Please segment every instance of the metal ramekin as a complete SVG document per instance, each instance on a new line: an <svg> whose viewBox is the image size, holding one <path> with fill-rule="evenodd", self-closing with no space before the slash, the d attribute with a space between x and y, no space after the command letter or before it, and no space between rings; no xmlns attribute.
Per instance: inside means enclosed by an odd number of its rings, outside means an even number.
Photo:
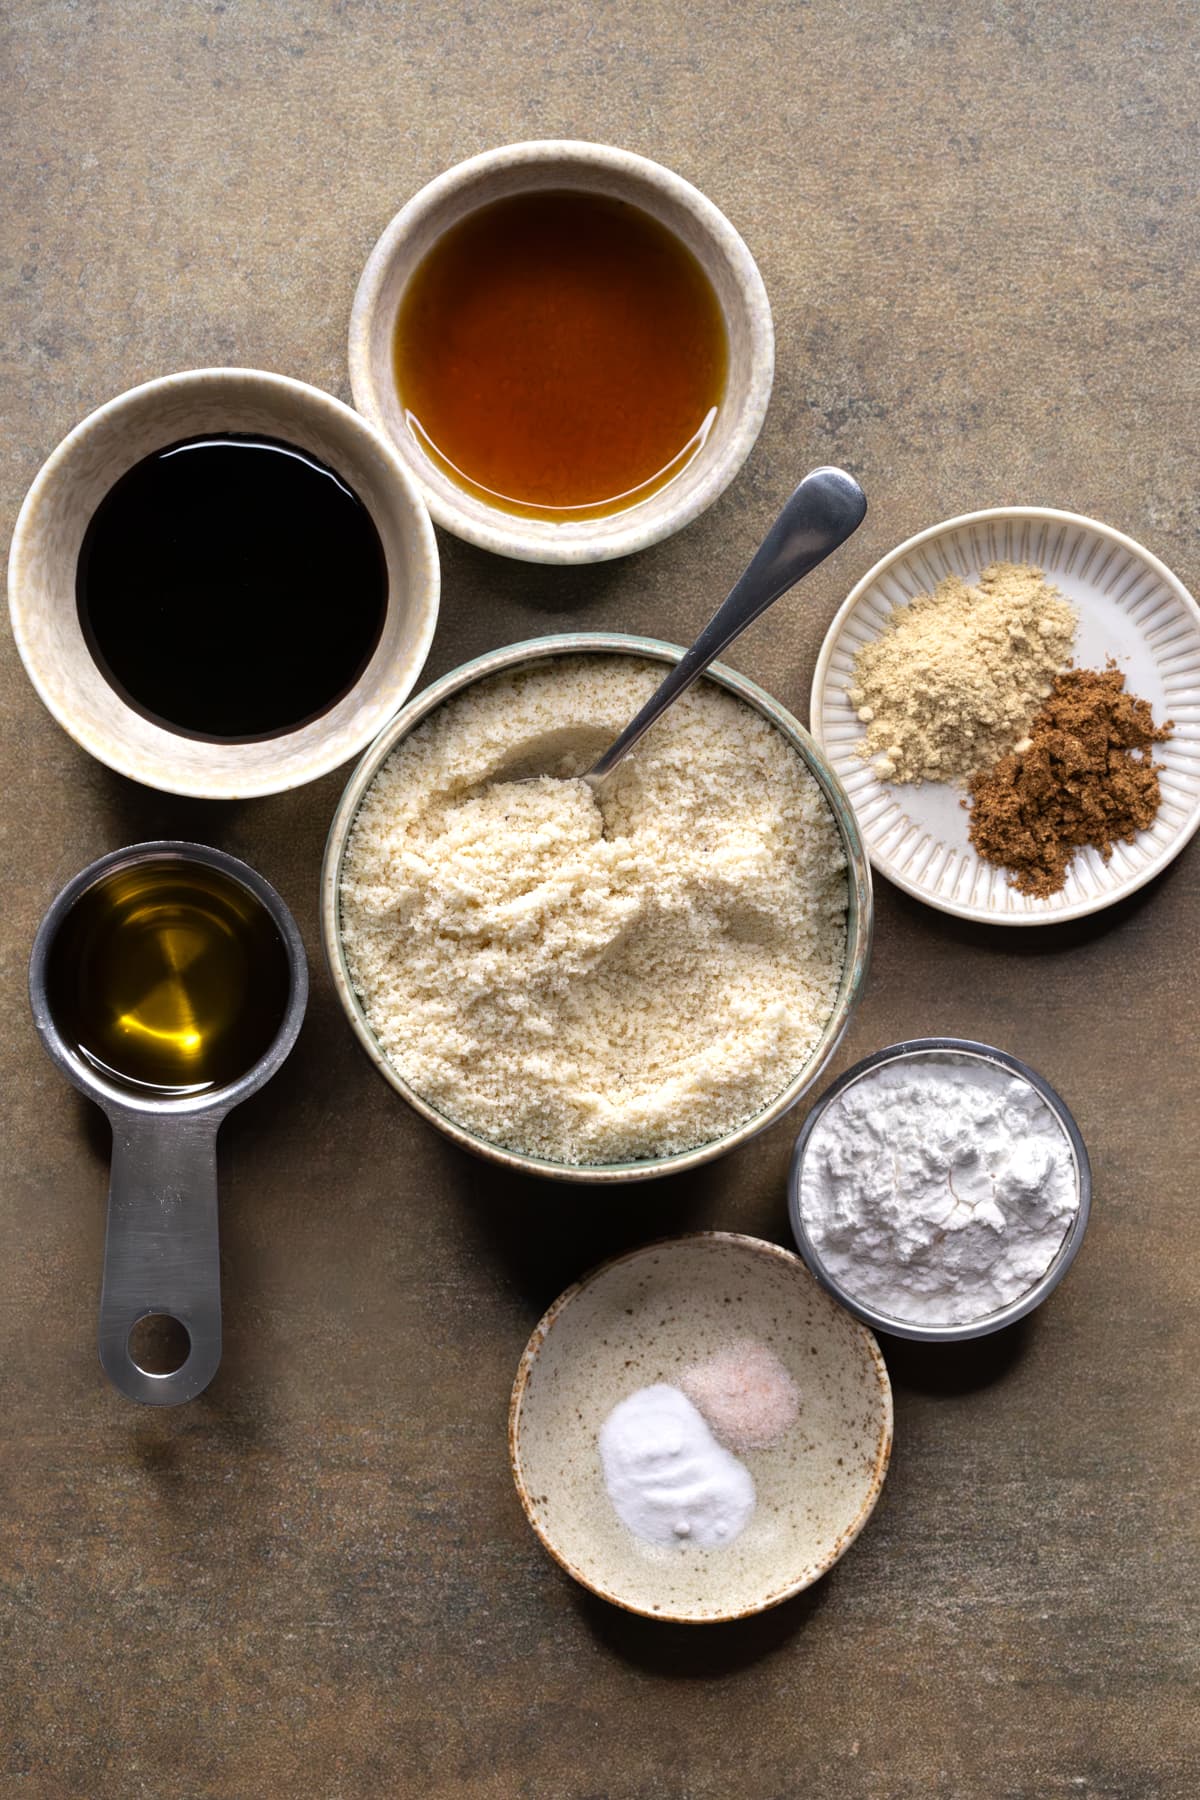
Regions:
<svg viewBox="0 0 1200 1800"><path fill-rule="evenodd" d="M1091 1174L1086 1147L1073 1116L1058 1093L1028 1065L998 1048L977 1041L943 1037L926 1037L894 1043L855 1064L832 1085L810 1111L796 1141L788 1176L788 1205L791 1227L800 1253L815 1278L858 1319L875 1330L898 1337L925 1342L959 1342L994 1333L1033 1311L1061 1281L1080 1248L1090 1214ZM809 1235L801 1209L801 1170L809 1141L826 1108L859 1079L882 1064L934 1053L960 1055L993 1063L1027 1081L1045 1101L1067 1136L1076 1171L1077 1211L1057 1253L1041 1279L1006 1306L976 1320L960 1324L928 1325L897 1319L860 1301L830 1274Z"/></svg>
<svg viewBox="0 0 1200 1800"><path fill-rule="evenodd" d="M323 946L336 990L356 1037L380 1073L419 1114L459 1146L515 1172L577 1182L600 1183L626 1182L671 1174L694 1168L734 1149L778 1119L811 1087L837 1048L862 989L869 962L872 927L871 871L845 790L812 739L791 714L747 678L717 662L706 675L750 705L772 723L795 748L819 784L836 822L847 860L848 897L846 958L833 1011L810 1061L766 1108L720 1139L666 1157L626 1163L573 1165L525 1155L480 1137L431 1106L392 1065L368 1026L345 963L339 923L339 895L343 860L353 820L374 777L394 747L444 700L497 673L569 655L615 654L665 662L678 661L682 648L653 639L615 633L574 633L526 641L492 651L443 677L410 702L377 737L351 776L331 824L322 870L321 919Z"/></svg>

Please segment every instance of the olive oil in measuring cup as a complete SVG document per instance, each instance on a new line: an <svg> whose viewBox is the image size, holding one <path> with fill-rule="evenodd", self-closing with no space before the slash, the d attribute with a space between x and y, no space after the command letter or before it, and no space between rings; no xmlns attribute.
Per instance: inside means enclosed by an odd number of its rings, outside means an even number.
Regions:
<svg viewBox="0 0 1200 1800"><path fill-rule="evenodd" d="M258 1062L278 1032L289 1000L290 968L284 940L266 908L232 877L198 862L165 857L117 869L84 892L65 920L51 952L47 978L52 1007L63 1036L100 1078L160 1099L204 1095L234 1083Z"/></svg>
<svg viewBox="0 0 1200 1800"><path fill-rule="evenodd" d="M42 917L30 958L30 997L34 1021L47 1053L73 1085L104 1111L112 1129L111 1170L97 1341L101 1365L119 1392L143 1404L166 1406L188 1401L207 1388L221 1361L217 1138L232 1110L276 1074L296 1041L307 1001L307 964L296 923L279 895L256 871L220 850L164 839L117 850L93 862L64 887Z"/></svg>

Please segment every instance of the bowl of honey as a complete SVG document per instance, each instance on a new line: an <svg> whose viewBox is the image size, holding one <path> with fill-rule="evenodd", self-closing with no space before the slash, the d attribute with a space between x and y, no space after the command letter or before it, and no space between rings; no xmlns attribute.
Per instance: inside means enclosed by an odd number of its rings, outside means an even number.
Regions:
<svg viewBox="0 0 1200 1800"><path fill-rule="evenodd" d="M438 617L439 563L432 525L418 486L390 444L352 408L309 385L271 372L205 368L152 380L102 405L64 439L35 478L16 523L9 563L9 597L14 637L28 674L49 711L83 748L115 770L153 788L199 797L233 799L284 791L317 778L359 754L404 702L423 668Z"/></svg>
<svg viewBox="0 0 1200 1800"><path fill-rule="evenodd" d="M488 551L534 562L572 564L621 557L670 536L711 504L740 470L762 427L773 379L774 341L767 291L745 242L715 205L680 176L638 155L584 141L548 140L507 145L462 162L421 189L390 222L371 253L357 288L350 325L349 362L355 404L388 440L419 484L436 523Z"/></svg>

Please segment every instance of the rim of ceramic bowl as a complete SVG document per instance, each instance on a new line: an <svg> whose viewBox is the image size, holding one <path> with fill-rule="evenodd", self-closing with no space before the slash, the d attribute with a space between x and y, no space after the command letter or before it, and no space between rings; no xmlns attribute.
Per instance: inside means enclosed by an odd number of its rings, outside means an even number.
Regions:
<svg viewBox="0 0 1200 1800"><path fill-rule="evenodd" d="M817 781L834 818L846 859L847 889L846 953L837 999L812 1058L770 1104L720 1139L660 1158L609 1164L564 1164L528 1155L484 1139L437 1110L406 1081L383 1051L366 1020L346 964L339 923L341 871L353 821L376 774L395 746L441 703L475 683L516 667L565 655L614 654L662 662L677 662L685 650L664 641L619 633L588 632L546 636L495 649L445 675L417 696L382 730L351 775L329 828L321 876L320 916L325 958L343 1009L358 1040L377 1069L417 1113L462 1148L518 1173L581 1183L618 1183L655 1178L695 1168L738 1147L779 1119L813 1086L839 1045L861 993L869 965L873 926L871 874L857 823L841 784L812 738L789 712L749 679L721 663L711 665L706 675L764 716L791 743Z"/></svg>
<svg viewBox="0 0 1200 1800"><path fill-rule="evenodd" d="M1084 1140L1072 1113L1056 1090L1036 1071L1015 1056L981 1041L949 1037L925 1037L899 1041L857 1062L832 1084L809 1111L795 1144L788 1175L788 1216L799 1251L812 1274L837 1301L873 1330L914 1341L934 1343L960 1342L987 1336L1021 1319L1037 1308L1060 1283L1080 1249L1090 1214L1092 1185L1090 1164ZM871 1071L888 1063L937 1054L960 1055L991 1063L1023 1078L1047 1104L1068 1140L1076 1172L1076 1212L1055 1255L1040 1279L1007 1305L979 1318L959 1324L929 1325L895 1318L863 1302L828 1270L808 1231L801 1200L801 1179L804 1158L814 1130L829 1105Z"/></svg>
<svg viewBox="0 0 1200 1800"><path fill-rule="evenodd" d="M8 598L13 637L28 678L48 712L82 750L116 772L155 790L196 798L241 800L289 791L320 778L360 754L379 727L378 712L366 730L346 728L324 743L315 742L300 766L284 774L232 776L224 783L214 774L181 779L167 768L171 740L191 742L161 727L163 768L151 777L145 760L128 754L76 714L45 675L31 626L34 606L28 594L34 534L45 495L90 436L121 413L152 395L171 396L189 388L252 384L266 392L285 396L318 415L325 414L363 442L383 462L404 516L404 529L414 533L423 579L406 598L417 626L407 658L412 673L389 699L389 712L401 704L419 678L433 641L440 607L440 566L436 538L421 489L386 436L351 406L307 382L272 371L224 365L177 371L139 383L95 407L65 435L42 464L24 498L14 528L8 562ZM226 749L252 752L287 742L286 732ZM366 675L366 670L342 701L350 698Z"/></svg>
<svg viewBox="0 0 1200 1800"><path fill-rule="evenodd" d="M726 1244L804 1271L805 1263L793 1250L751 1235L719 1230L704 1230L651 1241L611 1257L594 1266L560 1294L535 1325L518 1365L509 1405L508 1442L510 1466L518 1496L528 1522L546 1551L567 1574L594 1594L625 1611L663 1623L710 1624L727 1623L773 1609L813 1585L837 1563L856 1540L877 1506L889 1466L894 1440L894 1408L890 1379L883 1354L872 1332L857 1319L878 1382L882 1412L879 1442L867 1497L851 1525L839 1535L831 1551L799 1579L773 1591L752 1606L702 1617L640 1607L589 1578L562 1553L541 1525L524 1478L519 1445L522 1407L531 1375L549 1331L567 1307L610 1269L651 1252L705 1241Z"/></svg>
<svg viewBox="0 0 1200 1800"><path fill-rule="evenodd" d="M671 502L670 483L627 511L580 523L595 527L594 534L558 540L544 529L536 530L518 514L488 507L483 518L459 503L448 477L443 487L423 478L421 454L414 449L408 464L437 523L453 534L488 551L511 558L549 564L580 564L609 560L637 552L673 535L709 507L735 478L757 440L768 406L774 377L774 334L768 296L758 266L740 234L716 205L687 180L652 159L616 147L581 139L528 139L488 150L455 164L422 187L389 221L367 259L352 304L349 334L349 371L355 406L394 444L378 393L371 335L388 271L402 244L446 203L490 173L557 162L625 176L688 211L729 267L744 309L749 345L749 381L734 430L706 467L703 481ZM705 456L703 449L689 467L699 467Z"/></svg>

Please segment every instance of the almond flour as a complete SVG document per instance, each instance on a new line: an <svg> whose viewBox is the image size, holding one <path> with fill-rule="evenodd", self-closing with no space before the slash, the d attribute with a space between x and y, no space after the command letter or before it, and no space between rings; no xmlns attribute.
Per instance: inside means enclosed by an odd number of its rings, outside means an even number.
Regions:
<svg viewBox="0 0 1200 1800"><path fill-rule="evenodd" d="M393 1065L430 1104L486 1140L561 1163L608 1163L680 1152L722 1136L771 1102L809 1060L835 1003L845 951L847 884L839 832L818 785L796 752L763 716L707 680L679 699L605 785L601 804L580 779L517 780L535 770L576 777L627 722L661 680L661 667L621 656L568 658L484 680L444 703L391 753L366 795L349 839L341 890L341 929L349 969L370 1026Z"/></svg>
<svg viewBox="0 0 1200 1800"><path fill-rule="evenodd" d="M961 780L999 760L1026 734L1058 671L1068 661L1078 614L1036 567L996 562L984 569L973 587L955 575L943 579L934 590L892 610L880 636L859 648L847 697L867 731L856 750L881 780L902 783Z"/></svg>

